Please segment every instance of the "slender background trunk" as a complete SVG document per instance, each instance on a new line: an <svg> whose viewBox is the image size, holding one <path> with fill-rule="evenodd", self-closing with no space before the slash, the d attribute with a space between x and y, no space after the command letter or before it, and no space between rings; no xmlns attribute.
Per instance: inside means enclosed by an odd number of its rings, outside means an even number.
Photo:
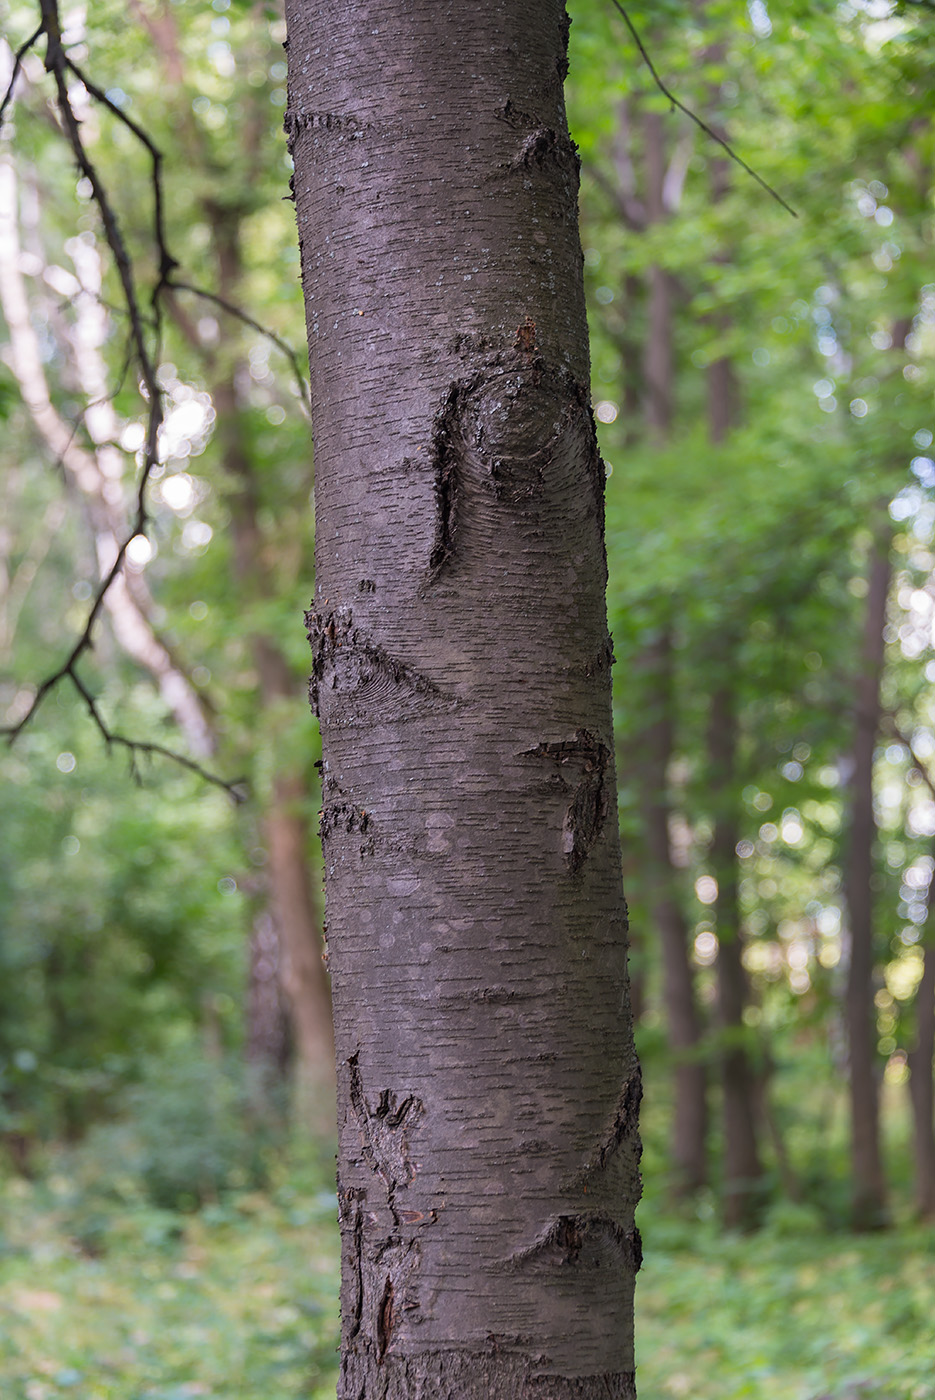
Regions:
<svg viewBox="0 0 935 1400"><path fill-rule="evenodd" d="M880 719L880 687L884 657L884 630L891 573L888 546L880 540L871 553L860 671L856 679L851 814L845 878L850 944L845 1006L849 1056L849 1089L851 1116L854 1224L859 1228L871 1228L882 1223L885 1212L885 1187L880 1142L878 1074L873 984L874 963L872 878L876 829L873 807L873 764Z"/></svg>
<svg viewBox="0 0 935 1400"><path fill-rule="evenodd" d="M715 911L718 945L716 969L718 1008L722 1045L720 1059L723 1096L724 1146L724 1221L729 1227L748 1228L756 1223L759 1207L758 1192L762 1175L756 1124L756 1076L745 1041L747 1033L743 1015L748 999L748 985L742 958L743 944L739 912L736 846L740 835L737 817L736 768L737 717L735 699L729 683L722 682L712 695L709 731L709 741L715 821L710 857L718 888Z"/></svg>
<svg viewBox="0 0 935 1400"><path fill-rule="evenodd" d="M909 1086L912 1110L916 1208L921 1219L931 1219L935 1214L935 1095L933 1091L933 1057L935 1053L935 945L932 941L931 914L924 953L923 972L916 994L916 1033L914 1045L908 1056L910 1075Z"/></svg>
<svg viewBox="0 0 935 1400"><path fill-rule="evenodd" d="M706 1179L706 1069L700 1054L701 1028L690 956L690 933L678 895L678 874L672 863L669 833L670 810L668 787L674 735L672 641L670 629L665 626L640 657L641 704L654 721L639 735L640 812L649 856L644 875L648 888L650 916L661 947L664 995L669 1043L674 1062L674 1115L672 1129L672 1153L676 1195L691 1195Z"/></svg>
<svg viewBox="0 0 935 1400"><path fill-rule="evenodd" d="M311 354L316 463L316 597L308 618L323 745L323 833L338 1064L342 1303L341 1397L630 1397L633 1393L632 1292L640 1245L635 1229L638 1080L629 1017L610 704L610 649L604 601L603 477L589 405L589 370L576 208L577 158L567 134L562 91L567 20L556 0L493 0L449 10L422 0L330 7L290 0L288 117Z"/></svg>

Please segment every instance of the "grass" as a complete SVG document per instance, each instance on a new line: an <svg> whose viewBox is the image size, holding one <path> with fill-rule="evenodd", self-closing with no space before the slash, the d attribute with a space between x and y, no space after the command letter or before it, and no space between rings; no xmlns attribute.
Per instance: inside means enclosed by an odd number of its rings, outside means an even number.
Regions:
<svg viewBox="0 0 935 1400"><path fill-rule="evenodd" d="M189 1217L136 1206L128 1211L87 1209L65 1178L55 1176L45 1185L8 1184L3 1201L5 1226L0 1264L0 1394L7 1400L175 1400L333 1400L335 1389L338 1270L334 1194L321 1192L307 1198L287 1187L271 1194L248 1193Z"/></svg>
<svg viewBox="0 0 935 1400"><path fill-rule="evenodd" d="M935 1400L935 1231L904 1228L870 1236L824 1233L814 1228L795 1231L793 1211L761 1234L744 1238L720 1235L710 1224L689 1244L683 1229L661 1221L644 1223L646 1259L637 1290L638 1387L641 1400L832 1400Z"/></svg>
<svg viewBox="0 0 935 1400"><path fill-rule="evenodd" d="M126 1201L93 1197L63 1172L34 1184L10 1180L0 1190L0 1396L11 1400L334 1400L338 1270L334 1196L310 1181L287 1180L265 1192L242 1193L190 1216L147 1207L138 1196ZM689 1224L659 1213L651 1201L643 1211L646 1258L638 1289L638 1380L641 1400L935 1400L935 1231L904 1226L872 1237L823 1232L803 1208L779 1208L768 1229L747 1239L722 1235L712 1218Z"/></svg>

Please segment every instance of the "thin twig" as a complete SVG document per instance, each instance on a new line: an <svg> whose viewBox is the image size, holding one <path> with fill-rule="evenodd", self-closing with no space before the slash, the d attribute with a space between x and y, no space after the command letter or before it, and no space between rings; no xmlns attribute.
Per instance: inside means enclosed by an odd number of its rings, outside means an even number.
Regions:
<svg viewBox="0 0 935 1400"><path fill-rule="evenodd" d="M923 782L928 789L931 796L935 799L935 779L922 758L918 755L910 738L903 730L894 713L887 710L882 716L884 725L890 732L892 736L907 749L913 765L918 771Z"/></svg>
<svg viewBox="0 0 935 1400"><path fill-rule="evenodd" d="M619 0L610 0L622 17L656 85L673 106L688 117L708 136L720 145L728 155L792 216L798 218L797 212L784 200L780 194L743 160L722 136L676 97L661 79L629 15Z"/></svg>
<svg viewBox="0 0 935 1400"><path fill-rule="evenodd" d="M237 801L246 800L243 781L229 782L209 772L195 761L160 744L132 739L109 730L76 667L82 656L93 648L93 632L109 589L124 566L127 548L133 538L145 532L147 521L146 488L158 458L158 439L163 417L163 394L156 375L161 334L161 299L171 286L209 300L271 340L289 360L305 406L309 406L308 391L297 354L288 344L237 307L214 294L187 283L172 283L170 274L180 265L170 252L165 228L161 152L145 130L108 97L64 51L58 0L39 0L43 22L17 53L13 73L0 113L1 117L11 99L23 56L44 34L47 44L45 67L54 79L62 125L81 175L88 181L103 224L104 236L116 265L130 324L121 382L135 361L138 368L141 390L150 407L134 521L105 576L100 582L83 629L62 664L39 684L25 713L16 724L0 728L11 744L29 723L50 691L66 678L74 685L106 743L126 748L135 774L137 754L162 755L229 793ZM138 300L133 265L110 197L85 146L68 91L66 71L78 78L92 97L108 109L142 144L151 158L154 209L153 228L159 263L158 277L150 297L156 344L149 350L147 321Z"/></svg>
<svg viewBox="0 0 935 1400"><path fill-rule="evenodd" d="M103 90L93 83L71 58L66 57L67 66L84 85L88 92L132 132L149 153L152 163L152 181L154 205L154 236L159 256L159 277L151 296L151 303L158 321L160 295L171 273L179 264L169 250L165 230L162 173L163 154L144 129L111 100Z"/></svg>
<svg viewBox="0 0 935 1400"><path fill-rule="evenodd" d="M2 730L12 743L30 721L52 688L67 676L76 683L75 667L81 655L92 647L94 630L107 592L123 566L127 548L132 539L145 532L147 513L145 497L148 480L158 460L158 436L163 417L162 394L157 380L154 360L148 348L144 322L137 295L132 265L116 215L102 181L86 150L68 92L65 71L70 65L62 47L58 0L41 0L42 26L48 45L45 63L55 82L61 118L79 170L90 183L93 197L101 215L105 238L114 259L123 292L131 327L130 341L149 405L149 417L143 466L138 487L136 515L130 532L119 547L111 568L99 584L83 630L64 662L39 685L27 710L17 724Z"/></svg>
<svg viewBox="0 0 935 1400"><path fill-rule="evenodd" d="M247 794L245 777L229 781L213 773L185 755L155 742L135 740L113 731L106 724L93 696L75 670L70 670L67 675L84 702L92 719L108 748L115 746L122 747L130 753L132 761L137 754L157 755L168 759L192 772L204 780L226 791L233 801L238 804L246 801Z"/></svg>
<svg viewBox="0 0 935 1400"><path fill-rule="evenodd" d="M0 106L0 128L1 128L6 111L12 99L16 82L22 67L23 58L35 44L44 32L44 26L42 22L34 33L28 38L23 43L15 53L12 72L8 85Z"/></svg>
<svg viewBox="0 0 935 1400"><path fill-rule="evenodd" d="M305 408L310 412L310 396L307 381L297 352L282 338L262 325L235 304L214 293L195 285L172 278L166 286L170 290L187 292L212 303L228 314L234 317L270 341L288 360Z"/></svg>

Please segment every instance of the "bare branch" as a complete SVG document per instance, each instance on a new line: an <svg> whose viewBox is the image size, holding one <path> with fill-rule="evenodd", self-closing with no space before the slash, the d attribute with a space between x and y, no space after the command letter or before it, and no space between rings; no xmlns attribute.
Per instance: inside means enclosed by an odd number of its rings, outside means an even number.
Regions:
<svg viewBox="0 0 935 1400"><path fill-rule="evenodd" d="M156 755L163 757L183 767L209 783L226 791L233 801L238 804L246 801L247 795L246 779L226 780L204 768L200 764L183 754L157 743L131 739L110 729L104 720L93 696L74 669L69 669L68 677L83 700L94 723L108 748L115 746L124 748L131 756L131 763L137 754Z"/></svg>
<svg viewBox="0 0 935 1400"><path fill-rule="evenodd" d="M0 128L2 128L3 121L8 107L12 99L16 82L22 67L22 61L29 50L33 47L44 32L44 24L40 24L36 30L20 47L14 54L12 73L0 106Z"/></svg>
<svg viewBox="0 0 935 1400"><path fill-rule="evenodd" d="M642 202L627 195L620 186L610 179L598 165L590 163L585 167L588 175L611 203L625 225L633 231L643 231L647 223L645 207Z"/></svg>
<svg viewBox="0 0 935 1400"><path fill-rule="evenodd" d="M885 711L882 716L883 725L897 741L907 749L913 765L918 771L922 780L933 798L935 798L935 779L924 761L916 751L911 739L902 728L894 712L890 711Z"/></svg>
<svg viewBox="0 0 935 1400"><path fill-rule="evenodd" d="M619 0L610 0L623 19L656 85L673 107L686 115L710 138L719 144L727 154L792 216L798 218L797 212L754 170L739 156L724 138L676 97L661 79L629 15Z"/></svg>
<svg viewBox="0 0 935 1400"><path fill-rule="evenodd" d="M159 301L161 293L171 272L179 265L169 250L165 231L162 174L162 153L143 128L112 101L105 92L93 83L74 61L66 57L66 65L84 85L88 92L134 134L150 155L152 163L152 182L154 207L154 236L159 256L159 277L151 296L151 303L158 322L160 312Z"/></svg>
<svg viewBox="0 0 935 1400"><path fill-rule="evenodd" d="M304 407L310 415L310 397L306 376L297 352L285 341L275 333L265 327L236 305L216 294L192 284L172 278L166 285L169 290L187 292L210 302L237 319L270 341L288 360Z"/></svg>
<svg viewBox="0 0 935 1400"><path fill-rule="evenodd" d="M158 436L163 417L162 394L157 379L154 359L149 349L144 321L137 294L133 269L121 229L107 191L85 147L78 120L71 105L65 74L72 67L62 47L58 0L40 0L43 19L42 31L47 39L46 68L54 77L61 120L79 169L91 186L93 197L100 213L105 237L117 269L131 326L131 343L141 379L141 387L149 404L149 417L143 464L138 489L135 519L129 532L119 545L111 567L104 575L96 593L83 630L65 661L39 685L29 707L18 723L6 732L11 743L33 717L49 692L65 677L74 678L74 667L83 653L92 647L94 629L107 593L123 566L127 547L134 537L145 532L147 513L145 496L149 478L158 461Z"/></svg>

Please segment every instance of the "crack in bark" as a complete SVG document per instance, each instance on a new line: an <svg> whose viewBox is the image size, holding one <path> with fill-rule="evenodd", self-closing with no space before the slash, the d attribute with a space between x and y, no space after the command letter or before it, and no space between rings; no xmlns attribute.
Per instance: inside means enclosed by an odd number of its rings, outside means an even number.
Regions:
<svg viewBox="0 0 935 1400"><path fill-rule="evenodd" d="M283 129L287 138L287 146L291 154L298 136L304 131L313 130L336 131L350 135L352 139L359 138L366 131L372 129L372 123L351 113L337 113L318 111L305 111L287 110L284 116Z"/></svg>
<svg viewBox="0 0 935 1400"><path fill-rule="evenodd" d="M366 1198L363 1190L359 1188L342 1189L338 1184L339 1217L342 1227L347 1224L349 1213L352 1219L351 1230L353 1239L354 1289L349 1308L345 1309L342 1302L348 1339L352 1340L359 1334L362 1322L364 1295L363 1262L363 1204Z"/></svg>
<svg viewBox="0 0 935 1400"><path fill-rule="evenodd" d="M466 995L468 1001L473 1003L493 1005L505 1005L528 997L514 988L501 986L491 986L489 987L479 987L469 990Z"/></svg>
<svg viewBox="0 0 935 1400"><path fill-rule="evenodd" d="M586 678L591 679L603 672L610 669L616 662L612 637L608 635L605 641L594 655L582 667L582 673Z"/></svg>
<svg viewBox="0 0 935 1400"><path fill-rule="evenodd" d="M457 522L457 512L459 493L458 470L458 454L455 448L455 438L461 414L460 399L464 388L456 382L450 388L447 396L433 423L431 461L434 473L434 485L436 501L436 517L435 536L429 560L428 578L431 582L438 576L453 554Z"/></svg>
<svg viewBox="0 0 935 1400"><path fill-rule="evenodd" d="M642 1097L642 1079L640 1065L636 1063L624 1082L617 1100L612 1117L595 1150L579 1173L566 1185L566 1189L581 1188L588 1189L597 1174L606 1170L619 1150L627 1144L634 1144L639 1151L638 1127L640 1106Z"/></svg>
<svg viewBox="0 0 935 1400"><path fill-rule="evenodd" d="M410 1157L406 1128L423 1113L422 1101L412 1094L400 1101L392 1090L381 1091L376 1108L371 1110L365 1095L357 1051L348 1060L350 1075L350 1099L362 1136L362 1154L374 1173L379 1176L386 1190L388 1206L397 1229L401 1223L395 1204L397 1188L407 1186L415 1179L416 1171Z"/></svg>
<svg viewBox="0 0 935 1400"><path fill-rule="evenodd" d="M575 787L563 824L563 852L571 873L577 873L584 864L593 845L601 833L607 813L607 797L605 789L605 777L610 758L610 750L586 729L578 729L573 740L541 743L527 753L533 756L550 759L562 766L572 763L581 765L581 776Z"/></svg>
<svg viewBox="0 0 935 1400"><path fill-rule="evenodd" d="M381 1365L391 1340L394 1323L394 1289L391 1275L387 1273L383 1294L378 1311L376 1331L377 1362Z"/></svg>
<svg viewBox="0 0 935 1400"><path fill-rule="evenodd" d="M340 831L349 834L355 833L366 834L371 826L371 817L367 811L346 802L325 804L320 812L319 827L320 838L323 844L336 832Z"/></svg>
<svg viewBox="0 0 935 1400"><path fill-rule="evenodd" d="M623 1143L632 1139L637 1132L642 1094L642 1079L640 1065L637 1063L625 1081L618 1099L612 1125L598 1149L596 1167L603 1170L610 1159Z"/></svg>

